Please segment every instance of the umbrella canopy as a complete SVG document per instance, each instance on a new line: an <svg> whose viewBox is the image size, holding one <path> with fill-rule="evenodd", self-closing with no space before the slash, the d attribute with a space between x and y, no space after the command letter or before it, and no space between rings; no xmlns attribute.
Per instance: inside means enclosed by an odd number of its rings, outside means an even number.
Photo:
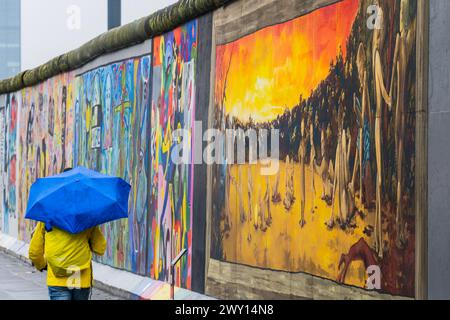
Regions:
<svg viewBox="0 0 450 320"><path fill-rule="evenodd" d="M64 230L72 234L78 234L88 229L104 223L128 217L128 200L131 187L128 183L119 178L107 176L81 167L77 168L56 176L38 179L31 187L26 214L25 218L45 223L46 230L49 231L54 227Z"/></svg>

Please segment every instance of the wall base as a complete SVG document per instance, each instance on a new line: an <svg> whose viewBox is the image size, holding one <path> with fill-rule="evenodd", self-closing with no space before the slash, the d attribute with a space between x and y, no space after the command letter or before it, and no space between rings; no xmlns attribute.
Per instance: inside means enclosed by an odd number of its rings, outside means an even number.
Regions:
<svg viewBox="0 0 450 320"><path fill-rule="evenodd" d="M133 300L169 300L170 296L170 286L165 282L153 280L149 278L141 276L122 270L116 269L93 261L94 287L124 299ZM0 250L17 258L31 265L28 254L29 245L26 243L0 232ZM181 288L175 288L175 300L213 300L210 297Z"/></svg>
<svg viewBox="0 0 450 320"><path fill-rule="evenodd" d="M210 259L206 290L207 294L220 298L233 297L243 299L294 299L299 300L303 299L326 300L334 299L347 300L411 300L407 298L385 294L344 285L329 280L303 273L292 273L280 271L267 270ZM289 286L283 285L290 282Z"/></svg>

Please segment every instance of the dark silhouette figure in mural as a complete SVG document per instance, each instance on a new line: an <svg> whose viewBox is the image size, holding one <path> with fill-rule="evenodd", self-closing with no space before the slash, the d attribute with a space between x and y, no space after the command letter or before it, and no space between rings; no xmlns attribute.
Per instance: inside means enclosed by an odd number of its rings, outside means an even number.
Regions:
<svg viewBox="0 0 450 320"><path fill-rule="evenodd" d="M270 209L270 184L267 178L266 185L264 195L262 193L262 189L260 185L258 188L258 196L257 200L258 202L254 212L255 216L253 219L253 226L255 230L259 230L265 233L272 223L272 219Z"/></svg>
<svg viewBox="0 0 450 320"><path fill-rule="evenodd" d="M266 207L267 201L266 203L267 189L263 196L262 197L262 192L260 188L259 195L259 204L257 220L258 229L263 232L267 232L267 225L265 219L265 214L267 209Z"/></svg>
<svg viewBox="0 0 450 320"><path fill-rule="evenodd" d="M272 221L271 204L271 194L269 178L270 177L266 176L266 189L264 197L265 207L264 218L265 224L268 228L269 227L272 225Z"/></svg>
<svg viewBox="0 0 450 320"><path fill-rule="evenodd" d="M316 165L316 154L314 140L314 125L311 121L310 128L310 161L311 183L311 188L312 192L311 207L310 213L313 214L315 210L316 188L315 183L315 179L316 169L315 171Z"/></svg>
<svg viewBox="0 0 450 320"><path fill-rule="evenodd" d="M305 122L303 119L301 123L300 136L300 143L298 151L298 157L300 164L300 190L299 194L300 198L300 217L299 224L302 229L306 223L305 217L306 199L306 179L305 175L306 175L305 169L306 147L306 141Z"/></svg>
<svg viewBox="0 0 450 320"><path fill-rule="evenodd" d="M226 231L230 230L232 225L230 214L229 203L230 203L229 198L230 200L230 189L233 184L234 186L234 181L231 172L231 165L225 165L226 172L225 195L225 202L226 206L223 214L224 222L224 231L226 234Z"/></svg>
<svg viewBox="0 0 450 320"><path fill-rule="evenodd" d="M329 168L330 170L330 163L332 163L331 159L329 158L327 150L328 150L327 146L326 129L322 126L321 133L321 147L320 145L321 155L320 153L321 161L320 166L315 165L315 171L317 171L322 181L322 192L321 199L327 203L331 205L331 185L332 183Z"/></svg>
<svg viewBox="0 0 450 320"><path fill-rule="evenodd" d="M280 175L280 170L277 170L276 176L276 180L273 188L272 197L272 202L275 204L277 204L281 202L281 195L279 191Z"/></svg>
<svg viewBox="0 0 450 320"><path fill-rule="evenodd" d="M243 194L242 185L244 184L244 180L242 180L242 166L238 166L238 180L236 186L238 195L238 199L239 205L238 203L240 215L241 224L247 221L247 217L246 215L244 206L243 201Z"/></svg>

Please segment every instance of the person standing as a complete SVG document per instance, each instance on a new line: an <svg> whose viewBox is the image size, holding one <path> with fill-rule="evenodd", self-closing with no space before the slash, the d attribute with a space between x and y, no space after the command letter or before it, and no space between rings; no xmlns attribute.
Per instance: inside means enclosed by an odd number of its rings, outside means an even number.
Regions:
<svg viewBox="0 0 450 320"><path fill-rule="evenodd" d="M29 257L35 267L41 272L47 269L47 283L50 300L89 300L93 282L92 261L92 253L99 255L104 255L106 248L106 241L99 227L98 226L87 230L79 234L72 234L56 228L46 231L44 223L40 222L37 226L32 237L29 250Z"/></svg>

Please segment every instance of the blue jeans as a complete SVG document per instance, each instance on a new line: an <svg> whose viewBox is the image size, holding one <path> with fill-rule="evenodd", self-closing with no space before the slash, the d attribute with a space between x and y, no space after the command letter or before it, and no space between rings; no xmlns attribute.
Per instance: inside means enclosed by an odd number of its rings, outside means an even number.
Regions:
<svg viewBox="0 0 450 320"><path fill-rule="evenodd" d="M91 290L90 288L82 289L70 289L66 287L57 287L49 286L48 288L49 292L50 300L89 300Z"/></svg>

